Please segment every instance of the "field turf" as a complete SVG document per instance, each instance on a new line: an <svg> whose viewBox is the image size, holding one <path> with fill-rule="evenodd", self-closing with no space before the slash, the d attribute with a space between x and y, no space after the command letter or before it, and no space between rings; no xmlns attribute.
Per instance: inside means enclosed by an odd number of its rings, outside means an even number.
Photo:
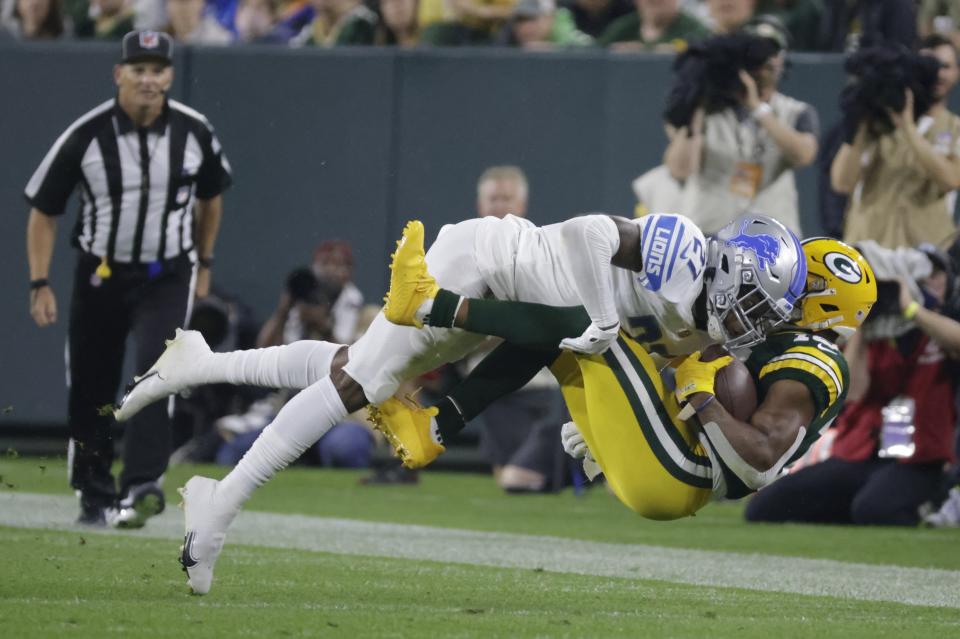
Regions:
<svg viewBox="0 0 960 639"><path fill-rule="evenodd" d="M739 504L712 504L694 518L670 523L645 522L629 512L601 488L582 495L507 496L486 477L425 472L418 486L360 487L357 472L289 468L253 498L248 519L239 519L219 564L213 591L204 598L189 595L176 558L179 546L175 488L196 472L220 476L224 468L183 466L171 469L166 481L170 511L139 533L108 534L69 525L77 509L65 486L62 460L0 458L0 637L474 637L960 637L960 633L960 532L875 528L746 525ZM824 594L812 595L810 585L822 582Z"/></svg>

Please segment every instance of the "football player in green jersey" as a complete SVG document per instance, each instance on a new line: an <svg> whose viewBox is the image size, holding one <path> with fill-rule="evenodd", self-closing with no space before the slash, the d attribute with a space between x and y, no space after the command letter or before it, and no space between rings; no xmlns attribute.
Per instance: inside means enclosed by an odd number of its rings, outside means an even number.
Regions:
<svg viewBox="0 0 960 639"><path fill-rule="evenodd" d="M375 420L410 466L425 465L443 450L442 438L453 434L495 398L521 386L526 376L549 364L559 382L575 421L563 428L564 449L599 465L617 496L630 508L651 519L672 519L694 513L714 495L738 499L770 483L784 467L801 456L842 408L849 377L846 362L831 338L850 336L862 323L876 299L876 284L871 268L856 250L834 239L814 238L803 243L808 270L807 290L792 327L783 328L752 349L744 362L755 384L760 404L747 423L737 420L713 398L715 372L731 360L723 357L704 363L695 352L676 367L676 392L666 392L650 355L622 338L604 355L583 356L537 348L533 337L522 346L506 343L438 406L426 409L393 398L373 410ZM567 321L571 335L579 335L583 318L577 309L549 309L520 303L486 302L507 305L512 317L539 318L554 327ZM681 418L684 403L696 411L698 428L691 429ZM468 314L458 314L457 327L476 330ZM503 334L517 339L516 323L504 327ZM497 334L486 317L484 331Z"/></svg>

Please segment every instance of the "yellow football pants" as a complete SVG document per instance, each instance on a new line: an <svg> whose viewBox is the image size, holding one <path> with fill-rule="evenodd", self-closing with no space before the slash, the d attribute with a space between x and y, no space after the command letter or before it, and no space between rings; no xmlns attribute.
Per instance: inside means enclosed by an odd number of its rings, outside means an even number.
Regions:
<svg viewBox="0 0 960 639"><path fill-rule="evenodd" d="M572 417L615 494L625 505L645 518L660 520L670 520L692 515L710 500L713 473L709 459L693 428L676 417L679 410L674 394L665 392L659 373L650 355L636 342L622 334L604 355L587 356L564 352L551 368L558 381Z"/></svg>

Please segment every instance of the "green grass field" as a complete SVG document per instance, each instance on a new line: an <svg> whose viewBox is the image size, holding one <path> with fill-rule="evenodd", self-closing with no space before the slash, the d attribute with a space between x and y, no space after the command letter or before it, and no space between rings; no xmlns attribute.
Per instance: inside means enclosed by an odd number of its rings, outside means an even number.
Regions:
<svg viewBox="0 0 960 639"><path fill-rule="evenodd" d="M4 458L0 463L0 637L297 637L302 636L705 637L960 637L960 595L935 593L955 590L960 577L960 531L745 525L736 504L711 505L689 520L661 524L638 519L600 488L581 496L506 496L486 477L426 472L418 486L359 487L359 473L296 468L284 472L249 502L250 519L239 518L218 567L213 590L207 597L190 596L177 562L179 514L174 507L140 533L106 534L70 526L76 507L64 486L63 461ZM175 488L196 472L219 476L223 468L175 467L167 477L168 500L176 504ZM821 583L828 595L811 595L808 583ZM772 583L758 586L757 574Z"/></svg>

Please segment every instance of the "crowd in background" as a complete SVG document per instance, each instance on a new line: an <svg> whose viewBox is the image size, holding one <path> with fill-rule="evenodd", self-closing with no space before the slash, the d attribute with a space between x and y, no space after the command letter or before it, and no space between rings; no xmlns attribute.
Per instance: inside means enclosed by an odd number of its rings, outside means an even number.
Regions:
<svg viewBox="0 0 960 639"><path fill-rule="evenodd" d="M711 34L733 33L756 15L773 15L784 23L795 51L842 51L855 45L862 34L872 30L885 32L900 42L915 32L922 36L940 32L960 44L960 4L951 0L321 0L1 0L0 5L0 39L50 40L63 38L117 40L132 29L164 30L181 43L201 45L260 44L327 47L349 45L400 46L507 46L543 50L595 46L620 51L678 52Z"/></svg>

